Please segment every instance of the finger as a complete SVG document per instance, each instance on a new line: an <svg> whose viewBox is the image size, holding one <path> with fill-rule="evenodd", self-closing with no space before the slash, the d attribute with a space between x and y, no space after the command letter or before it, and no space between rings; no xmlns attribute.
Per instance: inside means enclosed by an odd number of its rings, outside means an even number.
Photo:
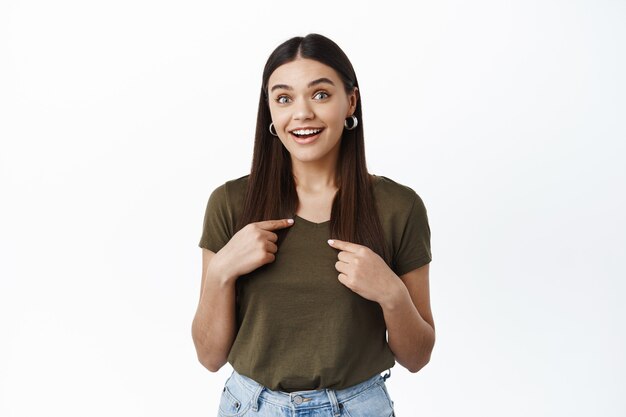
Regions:
<svg viewBox="0 0 626 417"><path fill-rule="evenodd" d="M267 220L254 223L259 227L264 230L274 230L284 228L293 225L293 219L281 219L277 220Z"/></svg>
<svg viewBox="0 0 626 417"><path fill-rule="evenodd" d="M336 261L338 262L335 262L335 269L340 272L345 273L349 272L347 270L347 268L348 264L344 262L340 261Z"/></svg>
<svg viewBox="0 0 626 417"><path fill-rule="evenodd" d="M329 245L337 249L343 250L348 252L355 253L357 250L361 245L356 244L351 242L344 241L336 239L329 239L328 242Z"/></svg>
<svg viewBox="0 0 626 417"><path fill-rule="evenodd" d="M278 246L274 243L270 241L268 241L267 243L266 241L266 246L265 248L266 252L273 253L275 254L278 250Z"/></svg>
<svg viewBox="0 0 626 417"><path fill-rule="evenodd" d="M351 263L354 259L357 256L353 254L353 253L345 251L340 251L337 255L337 259L340 261L347 263Z"/></svg>
<svg viewBox="0 0 626 417"><path fill-rule="evenodd" d="M260 233L260 239L271 242L277 242L278 240L278 236L276 233L265 230L261 230Z"/></svg>
<svg viewBox="0 0 626 417"><path fill-rule="evenodd" d="M350 288L348 285L349 282L347 274L341 273L339 274L338 275L338 279L342 284L348 288Z"/></svg>

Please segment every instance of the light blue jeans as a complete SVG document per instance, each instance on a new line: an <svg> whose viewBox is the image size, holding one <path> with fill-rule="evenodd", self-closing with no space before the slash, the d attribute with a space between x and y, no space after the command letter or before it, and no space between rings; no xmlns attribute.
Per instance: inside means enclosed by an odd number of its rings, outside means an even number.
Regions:
<svg viewBox="0 0 626 417"><path fill-rule="evenodd" d="M271 390L250 378L240 374L234 370L226 381L221 394L218 417L354 417L395 417L392 401L387 390L385 382L391 373L389 369L387 374L383 375L377 374L363 382L341 390L326 389L289 392Z"/></svg>

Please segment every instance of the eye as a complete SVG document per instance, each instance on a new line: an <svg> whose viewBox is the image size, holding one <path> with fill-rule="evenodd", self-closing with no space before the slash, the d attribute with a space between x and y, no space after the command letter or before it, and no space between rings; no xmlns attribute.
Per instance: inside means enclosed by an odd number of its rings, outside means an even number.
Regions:
<svg viewBox="0 0 626 417"><path fill-rule="evenodd" d="M323 91L318 91L314 96L314 98L323 99L330 97L330 96L327 92Z"/></svg>
<svg viewBox="0 0 626 417"><path fill-rule="evenodd" d="M288 103L289 99L289 97L285 95L281 95L276 98L276 102L278 102L280 104L284 104Z"/></svg>

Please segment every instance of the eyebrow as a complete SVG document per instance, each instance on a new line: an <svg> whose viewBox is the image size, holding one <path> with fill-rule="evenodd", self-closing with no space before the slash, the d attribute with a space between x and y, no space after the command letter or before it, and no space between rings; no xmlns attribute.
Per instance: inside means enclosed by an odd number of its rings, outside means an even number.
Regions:
<svg viewBox="0 0 626 417"><path fill-rule="evenodd" d="M315 80L308 83L307 88L309 88L322 83L327 83L334 86L336 85L329 79L324 77ZM285 84L277 84L272 87L270 91L272 92L277 89L281 89L292 90L294 89L290 86Z"/></svg>

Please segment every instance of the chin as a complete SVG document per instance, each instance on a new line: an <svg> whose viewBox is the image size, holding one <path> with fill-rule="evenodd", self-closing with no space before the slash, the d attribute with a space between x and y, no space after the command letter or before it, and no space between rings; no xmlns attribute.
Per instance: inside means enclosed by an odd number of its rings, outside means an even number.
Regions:
<svg viewBox="0 0 626 417"><path fill-rule="evenodd" d="M291 155L292 159L295 159L301 162L314 162L322 159L327 156L327 153L321 154L320 154L316 152L299 152L295 151L297 152L292 152Z"/></svg>
<svg viewBox="0 0 626 417"><path fill-rule="evenodd" d="M314 162L321 159L320 157L312 156L307 157L307 156L296 155L292 154L292 159L304 163Z"/></svg>

